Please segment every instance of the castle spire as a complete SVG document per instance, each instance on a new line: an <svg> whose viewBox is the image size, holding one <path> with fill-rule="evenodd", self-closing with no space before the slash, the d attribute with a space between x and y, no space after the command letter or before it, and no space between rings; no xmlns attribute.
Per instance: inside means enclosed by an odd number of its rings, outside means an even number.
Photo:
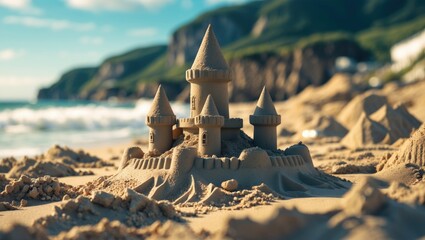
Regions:
<svg viewBox="0 0 425 240"><path fill-rule="evenodd" d="M156 156L161 154L170 149L172 145L173 136L172 133L172 127L176 121L176 117L173 112L165 92L160 84L153 101L151 108L149 112L146 117L146 123L149 127L149 145L148 147L150 156Z"/></svg>
<svg viewBox="0 0 425 240"><path fill-rule="evenodd" d="M273 103L273 102L269 93L265 86L264 86L260 96L258 100L256 108L253 115L257 116L272 115L278 115Z"/></svg>
<svg viewBox="0 0 425 240"><path fill-rule="evenodd" d="M202 110L200 114L202 116L218 116L219 114L214 101L210 94L208 95Z"/></svg>
<svg viewBox="0 0 425 240"><path fill-rule="evenodd" d="M229 67L222 54L219 44L213 31L211 25L209 25L203 39L191 69L210 70L227 70Z"/></svg>
<svg viewBox="0 0 425 240"><path fill-rule="evenodd" d="M147 116L175 116L171 107L167 96L161 85L159 85L158 89L152 103L151 108Z"/></svg>
<svg viewBox="0 0 425 240"><path fill-rule="evenodd" d="M254 143L258 146L264 149L275 150L277 149L277 137L276 128L281 122L281 116L277 114L276 110L273 103L269 93L265 87L264 87L257 103L257 105L253 115L250 115L250 122L254 127Z"/></svg>

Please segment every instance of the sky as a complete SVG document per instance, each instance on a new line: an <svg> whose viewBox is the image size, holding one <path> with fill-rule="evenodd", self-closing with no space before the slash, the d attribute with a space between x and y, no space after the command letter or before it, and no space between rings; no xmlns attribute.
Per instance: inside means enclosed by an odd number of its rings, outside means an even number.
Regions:
<svg viewBox="0 0 425 240"><path fill-rule="evenodd" d="M193 19L203 12L226 5L239 4L247 0L0 0L0 100L32 100L36 98L37 90L41 87L48 86L56 81L61 74L76 67L98 65L107 57L127 51L137 47L168 43L169 38L174 30L181 25Z"/></svg>

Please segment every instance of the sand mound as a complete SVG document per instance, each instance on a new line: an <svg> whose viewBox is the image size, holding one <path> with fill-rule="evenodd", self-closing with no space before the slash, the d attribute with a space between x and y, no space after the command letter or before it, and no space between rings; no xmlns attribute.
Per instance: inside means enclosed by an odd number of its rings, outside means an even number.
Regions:
<svg viewBox="0 0 425 240"><path fill-rule="evenodd" d="M374 92L370 91L357 96L350 101L342 110L337 117L337 120L344 126L348 129L350 129L355 126L359 119L364 114L367 116L375 112L380 108L387 103L386 97L378 95Z"/></svg>
<svg viewBox="0 0 425 240"><path fill-rule="evenodd" d="M421 123L414 117L403 107L399 106L395 109L386 104L379 109L379 110L374 113L370 115L370 118L384 126L390 134L390 140L392 144L397 140L401 138L406 138L410 136L413 131L419 127Z"/></svg>
<svg viewBox="0 0 425 240"><path fill-rule="evenodd" d="M404 142L404 144L400 147L399 151L391 156L388 160L383 162L378 165L378 171L395 165L404 164L414 164L422 167L425 166L425 124L423 124L408 140Z"/></svg>
<svg viewBox="0 0 425 240"><path fill-rule="evenodd" d="M389 197L398 201L410 204L417 204L424 205L425 207L425 181L422 181L414 185L406 185L402 183L396 181L391 183L390 187L387 189L386 193Z"/></svg>
<svg viewBox="0 0 425 240"><path fill-rule="evenodd" d="M392 165L378 172L375 176L380 179L382 179L388 182L397 181L402 183L405 184L411 185L416 183L421 180L423 175L422 171L417 165L411 164L402 164L404 163L400 164ZM381 166L376 167L380 169Z"/></svg>
<svg viewBox="0 0 425 240"><path fill-rule="evenodd" d="M385 103L379 110L371 114L363 113L361 117L342 141L342 144L351 148L361 147L362 145L379 144L394 144L398 139L409 137L412 132L419 127L420 122L406 110L403 106L399 106L395 109Z"/></svg>
<svg viewBox="0 0 425 240"><path fill-rule="evenodd" d="M50 216L44 217L37 220L34 224L46 229L49 234L55 235L63 231L69 231L72 227L98 223L103 218L107 218L112 221L117 220L128 226L135 227L147 226L157 221L165 221L170 219L180 221L179 215L171 204L166 201L156 201L134 191L127 188L126 195L118 196L112 194L100 191L93 192L91 197L80 196L75 199L69 200L54 208L54 213Z"/></svg>
<svg viewBox="0 0 425 240"><path fill-rule="evenodd" d="M388 97L391 103L404 103L414 115L420 119L420 120L425 121L425 111L423 111L423 106L425 106L425 95L423 94L425 91L425 81L418 81L418 82L410 84L400 87L396 87L396 89L384 88L383 91Z"/></svg>
<svg viewBox="0 0 425 240"><path fill-rule="evenodd" d="M365 145L376 144L390 144L390 135L388 131L384 126L377 122L369 118L366 114L362 114L362 115L355 125L353 126L346 136L342 139L341 144L348 147L353 149L356 148L361 147Z"/></svg>
<svg viewBox="0 0 425 240"><path fill-rule="evenodd" d="M7 175L10 178L18 178L23 175L26 175L32 177L41 177L47 175L55 177L74 176L80 175L84 175L84 173L79 173L73 169L73 168L66 164L58 162L39 160L32 158L25 157L21 160L16 162Z"/></svg>
<svg viewBox="0 0 425 240"><path fill-rule="evenodd" d="M170 221L163 223L157 222L145 228L141 228L128 227L118 221L110 221L104 217L98 224L91 226L74 227L68 232L63 232L54 239L80 240L103 239L189 239L199 239L203 238L199 234L195 234L190 228L182 224Z"/></svg>
<svg viewBox="0 0 425 240"><path fill-rule="evenodd" d="M346 131L348 130L333 118L334 117L328 116L316 115L310 122L306 124L305 128L306 129L301 132L302 137L307 138L333 137L342 137L346 135L348 131Z"/></svg>
<svg viewBox="0 0 425 240"><path fill-rule="evenodd" d="M267 185L263 184L256 186L254 186L250 189L246 189L238 191L228 191L222 188L217 187L210 183L207 187L205 197L198 202L191 202L180 204L176 201L178 209L190 207L193 207L193 214L203 214L207 213L211 211L222 210L237 210L245 208L249 208L254 206L263 205L268 205L275 201L279 199L283 199L283 197L269 188Z"/></svg>
<svg viewBox="0 0 425 240"><path fill-rule="evenodd" d="M4 158L0 160L0 173L8 173L13 166L18 161L15 158L11 157L7 158Z"/></svg>
<svg viewBox="0 0 425 240"><path fill-rule="evenodd" d="M113 166L113 163L108 162L104 161L99 158L95 156L91 156L91 155L81 150L77 151L71 149L65 146L55 145L49 149L45 154L41 156L41 159L59 162L59 161L64 163L75 167L92 168L109 166Z"/></svg>
<svg viewBox="0 0 425 240"><path fill-rule="evenodd" d="M24 240L28 239L37 240L47 240L49 239L47 235L43 229L41 229L33 227L29 227L18 224L16 224L2 232L0 230L0 240Z"/></svg>
<svg viewBox="0 0 425 240"><path fill-rule="evenodd" d="M33 199L45 201L57 201L61 200L66 194L69 197L76 197L76 191L73 187L60 182L55 178L49 176L45 176L40 178L30 178L24 175L17 180L13 180L8 183L0 194L0 200L9 202L16 201L21 201L23 198L28 200Z"/></svg>
<svg viewBox="0 0 425 240"><path fill-rule="evenodd" d="M164 224L158 221L149 226L141 228L132 227L128 227L124 224L118 221L111 221L106 218L102 218L97 224L92 225L78 226L74 227L67 232L62 232L56 236L51 236L49 237L44 229L35 227L30 227L19 225L15 225L3 232L0 232L0 239L15 240L31 239L38 240L46 240L50 239L59 240L81 240L104 239L185 239L189 240L194 239L203 239L208 236L205 232L201 233L194 233L193 230L185 225L171 221L166 221Z"/></svg>
<svg viewBox="0 0 425 240"><path fill-rule="evenodd" d="M370 178L366 178L359 181L349 192L344 195L340 208L323 214L305 214L296 210L288 210L284 208L278 208L275 213L269 218L261 222L256 222L249 219L230 219L222 234L223 236L233 239L339 239L409 239L421 237L425 234L425 230L422 223L425 221L425 210L423 207L406 205L389 200L378 188L378 184L377 180Z"/></svg>
<svg viewBox="0 0 425 240"><path fill-rule="evenodd" d="M349 75L343 74L335 74L327 83L319 87L309 86L295 97L294 98L295 101L299 101L307 104L320 105L324 105L328 103L339 101L348 101L360 90L358 86L354 85L352 79ZM314 96L314 98L311 97Z"/></svg>
<svg viewBox="0 0 425 240"><path fill-rule="evenodd" d="M41 177L47 175L55 177L74 176L89 175L94 174L90 171L76 171L75 168L95 168L115 165L111 162L105 161L82 151L75 151L67 147L63 147L55 145L44 154L29 158L25 157L18 161L8 158L2 160L5 170L9 169L8 171L8 177L13 178L17 178L23 175L26 175L32 177Z"/></svg>

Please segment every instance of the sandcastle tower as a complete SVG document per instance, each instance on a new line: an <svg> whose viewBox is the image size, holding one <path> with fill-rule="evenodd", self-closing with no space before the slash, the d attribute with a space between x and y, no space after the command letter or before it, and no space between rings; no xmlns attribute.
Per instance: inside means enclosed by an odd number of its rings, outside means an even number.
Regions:
<svg viewBox="0 0 425 240"><path fill-rule="evenodd" d="M199 156L209 155L209 156L213 155L217 156L221 154L221 128L224 124L224 117L220 116L215 104L212 96L208 94L206 101L200 114L195 117L195 124L199 129L198 152Z"/></svg>
<svg viewBox="0 0 425 240"><path fill-rule="evenodd" d="M236 140L240 135L240 130L244 124L242 118L229 118L229 102L228 85L232 78L232 73L222 54L219 44L213 31L211 25L209 25L204 36L201 44L193 64L186 72L186 79L190 84L190 117L178 119L176 129L182 129L183 134L191 133L192 134L198 134L199 130L193 119L200 114L205 103L208 95L211 95L214 100L219 115L224 116L224 123L221 129L221 138L227 140Z"/></svg>
<svg viewBox="0 0 425 240"><path fill-rule="evenodd" d="M200 114L200 113L208 95L212 95L215 101L219 114L225 118L229 118L229 107L228 84L231 80L231 72L221 52L219 44L212 29L211 25L209 25L203 39L195 59L191 68L186 71L186 80L191 83L190 98L190 104L191 112L190 117L195 117Z"/></svg>
<svg viewBox="0 0 425 240"><path fill-rule="evenodd" d="M159 155L166 151L170 149L172 145L172 127L176 121L176 117L171 107L168 99L165 92L161 86L159 86L155 96L150 110L146 118L146 124L150 127L149 134L149 146L148 148L151 155Z"/></svg>
<svg viewBox="0 0 425 240"><path fill-rule="evenodd" d="M270 95L266 88L264 87L257 103L257 105L253 115L250 115L250 124L254 125L254 143L258 146L264 149L275 150L277 149L277 135L276 128L281 122L281 116L277 114L276 110L273 103Z"/></svg>

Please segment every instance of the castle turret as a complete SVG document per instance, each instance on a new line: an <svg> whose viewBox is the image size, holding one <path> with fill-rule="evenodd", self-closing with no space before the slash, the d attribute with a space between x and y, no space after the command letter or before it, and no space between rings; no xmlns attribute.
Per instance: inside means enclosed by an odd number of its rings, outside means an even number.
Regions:
<svg viewBox="0 0 425 240"><path fill-rule="evenodd" d="M219 44L212 29L211 25L209 25L195 59L191 68L186 71L186 80L191 83L190 97L191 111L190 117L194 117L200 114L200 113L208 95L211 95L215 100L218 112L222 116L229 119L229 107L228 84L231 80L231 72L221 52Z"/></svg>
<svg viewBox="0 0 425 240"><path fill-rule="evenodd" d="M277 135L276 128L281 122L281 116L277 114L276 110L273 103L269 93L265 87L264 87L257 103L257 105L253 115L250 115L250 122L254 127L254 143L258 146L264 149L275 150L277 149Z"/></svg>
<svg viewBox="0 0 425 240"><path fill-rule="evenodd" d="M198 153L200 156L207 155L217 155L217 156L221 154L221 128L224 124L224 117L220 116L215 104L212 96L208 95L204 105L200 114L195 117L195 124L199 129L199 134Z"/></svg>
<svg viewBox="0 0 425 240"><path fill-rule="evenodd" d="M176 121L176 117L172 110L168 99L165 92L161 86L159 86L155 96L150 110L146 118L146 124L150 127L149 134L149 150L150 154L155 155L159 155L166 151L170 149L172 145L172 127Z"/></svg>

